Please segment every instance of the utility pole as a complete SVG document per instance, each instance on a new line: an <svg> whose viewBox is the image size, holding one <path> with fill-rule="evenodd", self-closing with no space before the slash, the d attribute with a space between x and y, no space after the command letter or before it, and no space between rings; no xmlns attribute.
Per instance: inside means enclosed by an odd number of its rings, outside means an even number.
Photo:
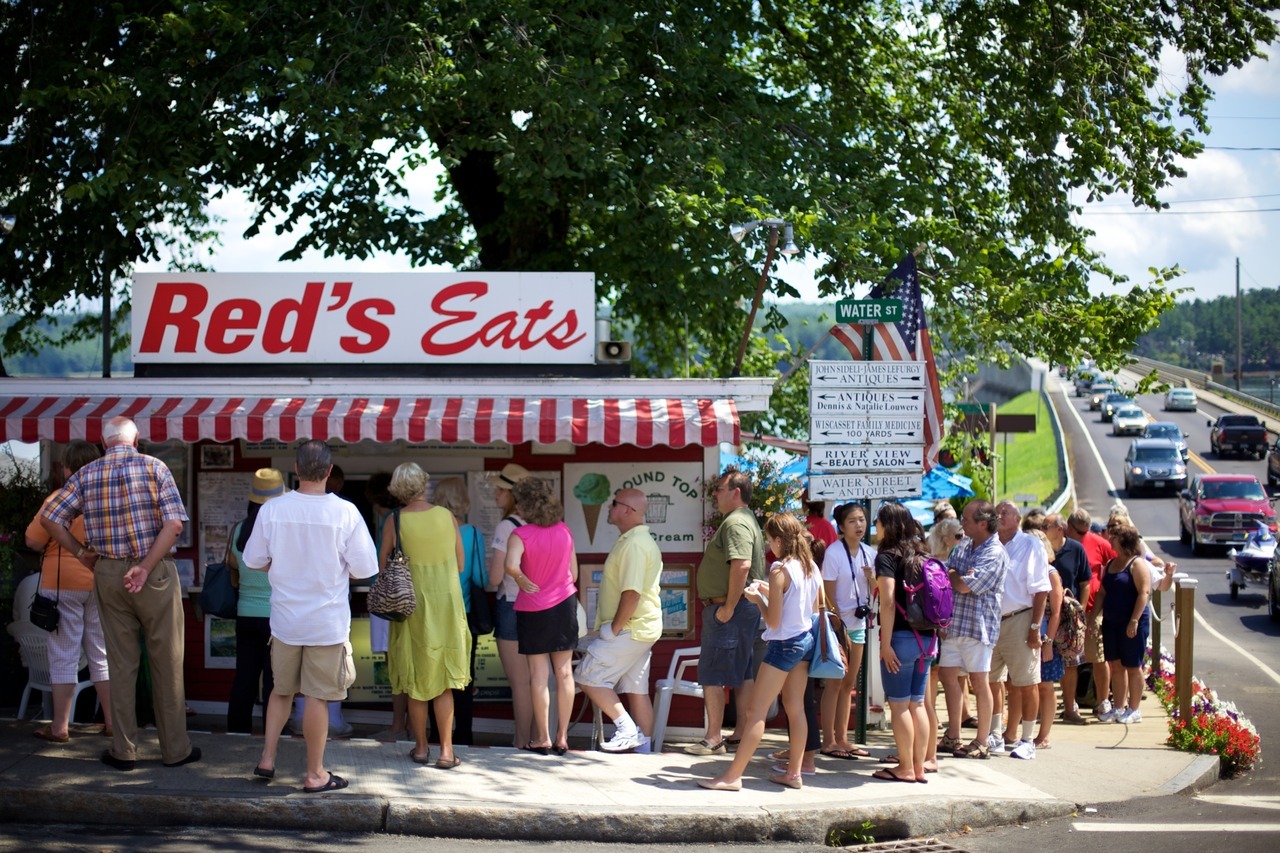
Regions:
<svg viewBox="0 0 1280 853"><path fill-rule="evenodd" d="M1240 262L1238 256L1235 260L1236 284L1236 353L1235 386L1237 391L1241 391L1243 369L1242 362L1242 300L1240 282Z"/></svg>

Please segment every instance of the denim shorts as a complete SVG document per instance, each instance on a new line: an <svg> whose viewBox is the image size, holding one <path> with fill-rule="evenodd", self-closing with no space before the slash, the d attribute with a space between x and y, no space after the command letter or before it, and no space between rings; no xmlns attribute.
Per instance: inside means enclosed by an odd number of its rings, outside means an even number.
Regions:
<svg viewBox="0 0 1280 853"><path fill-rule="evenodd" d="M494 616L495 634L495 640L518 641L518 634L514 602L501 598L497 598Z"/></svg>
<svg viewBox="0 0 1280 853"><path fill-rule="evenodd" d="M923 702L931 663L937 638L921 634L919 640L913 631L893 631L892 636L892 647L900 663L898 673L889 673L882 659L881 667L885 698L891 702Z"/></svg>
<svg viewBox="0 0 1280 853"><path fill-rule="evenodd" d="M720 605L711 604L704 607L702 613L701 650L698 671L699 682L704 686L741 687L744 681L754 679L753 661L754 645L759 636L760 610L743 596L739 601L729 623L722 623L715 617Z"/></svg>
<svg viewBox="0 0 1280 853"><path fill-rule="evenodd" d="M785 640L768 640L763 663L783 672L790 672L799 663L806 662L812 657L815 640L811 631L806 631L796 636Z"/></svg>

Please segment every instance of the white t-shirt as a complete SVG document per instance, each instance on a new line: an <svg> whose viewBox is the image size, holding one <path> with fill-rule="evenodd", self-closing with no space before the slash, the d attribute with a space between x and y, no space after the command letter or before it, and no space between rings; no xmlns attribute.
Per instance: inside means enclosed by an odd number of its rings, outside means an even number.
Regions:
<svg viewBox="0 0 1280 853"><path fill-rule="evenodd" d="M510 537L518 527L524 524L524 520L517 515L511 515L501 520L497 526L491 544L492 548L498 552L500 560L505 561L505 555ZM516 601L519 591L519 587L514 578L506 574L504 568L504 575L497 592L497 597L512 602Z"/></svg>
<svg viewBox="0 0 1280 853"><path fill-rule="evenodd" d="M379 571L373 541L355 505L332 494L317 496L294 491L263 504L242 558L248 568L270 565L269 574L272 589L270 623L272 636L292 646L328 646L349 641L350 632L349 579L371 577Z"/></svg>
<svg viewBox="0 0 1280 853"><path fill-rule="evenodd" d="M854 611L859 606L871 606L871 597L867 579L866 570L874 571L876 549L862 542L857 549L850 548L847 553L844 540L839 540L827 547L822 568L822 580L835 582L835 606L847 630L865 629L867 620L854 617ZM853 566L851 571L849 556L853 557Z"/></svg>
<svg viewBox="0 0 1280 853"><path fill-rule="evenodd" d="M1049 561L1044 546L1039 537L1019 530L1011 540L1004 546L1009 559L1009 567L1006 573L1001 608L1004 615L1010 614L1033 606L1033 594L1051 591L1049 576Z"/></svg>

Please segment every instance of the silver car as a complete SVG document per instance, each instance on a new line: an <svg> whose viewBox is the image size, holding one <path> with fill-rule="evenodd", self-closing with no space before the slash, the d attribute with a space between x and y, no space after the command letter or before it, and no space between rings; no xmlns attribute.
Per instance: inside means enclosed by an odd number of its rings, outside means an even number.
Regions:
<svg viewBox="0 0 1280 853"><path fill-rule="evenodd" d="M1189 457L1189 449L1186 441L1187 435L1176 423L1165 421L1155 421L1147 424L1142 434L1142 438L1165 439L1172 441L1179 451L1182 460L1186 462Z"/></svg>
<svg viewBox="0 0 1280 853"><path fill-rule="evenodd" d="M1164 400L1164 411L1196 411L1198 407L1198 400L1194 391L1189 388L1172 388L1166 394Z"/></svg>
<svg viewBox="0 0 1280 853"><path fill-rule="evenodd" d="M1176 446L1171 441L1164 439L1135 439L1131 444L1124 461L1124 482L1126 491L1131 495L1142 489L1158 490L1167 488L1177 492L1185 488L1187 481L1187 469Z"/></svg>
<svg viewBox="0 0 1280 853"><path fill-rule="evenodd" d="M1122 406L1115 411L1112 417L1112 435L1141 435L1147 425L1147 416L1141 409L1135 406Z"/></svg>

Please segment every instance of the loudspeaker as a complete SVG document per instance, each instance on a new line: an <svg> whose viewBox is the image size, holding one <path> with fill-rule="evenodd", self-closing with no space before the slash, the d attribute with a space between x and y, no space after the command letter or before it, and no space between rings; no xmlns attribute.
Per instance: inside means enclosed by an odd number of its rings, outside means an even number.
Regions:
<svg viewBox="0 0 1280 853"><path fill-rule="evenodd" d="M627 362L631 360L632 354L631 343L622 341L601 341L597 342L596 356L597 362Z"/></svg>

